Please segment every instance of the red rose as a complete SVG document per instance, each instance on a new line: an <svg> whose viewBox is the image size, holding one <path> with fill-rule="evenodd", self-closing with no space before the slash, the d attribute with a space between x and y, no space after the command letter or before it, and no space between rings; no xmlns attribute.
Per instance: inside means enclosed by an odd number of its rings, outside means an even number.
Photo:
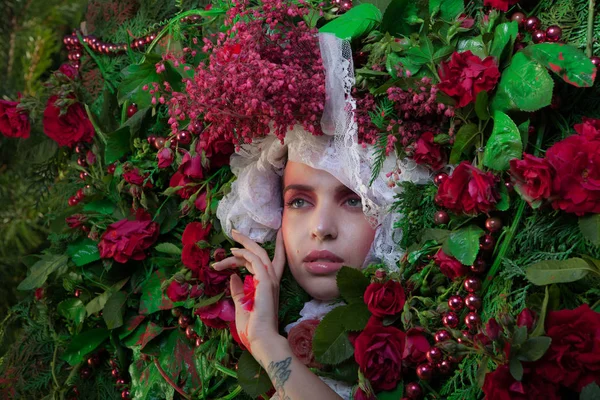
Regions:
<svg viewBox="0 0 600 400"><path fill-rule="evenodd" d="M195 244L200 241L203 241L207 239L213 226L209 223L205 225L200 222L192 222L187 225L183 233L182 238L182 242L184 245Z"/></svg>
<svg viewBox="0 0 600 400"><path fill-rule="evenodd" d="M230 156L233 154L235 149L233 144L229 141L216 139L211 141L210 143L206 143L204 140L199 141L196 149L198 153L202 150L204 150L206 156L209 160L211 168L215 168L220 167L225 165L229 165L230 160Z"/></svg>
<svg viewBox="0 0 600 400"><path fill-rule="evenodd" d="M200 285L193 285L191 289L190 294L189 296L192 298L197 298L203 295L205 293Z"/></svg>
<svg viewBox="0 0 600 400"><path fill-rule="evenodd" d="M426 353L432 347L423 333L423 330L418 328L412 328L406 332L406 341L402 358L413 365L420 364L426 360Z"/></svg>
<svg viewBox="0 0 600 400"><path fill-rule="evenodd" d="M573 310L563 310L549 312L545 321L546 335L552 339L550 347L544 356L536 364L536 372L547 379L566 386L579 392L587 385L593 382L600 384L600 315L585 304Z"/></svg>
<svg viewBox="0 0 600 400"><path fill-rule="evenodd" d="M215 303L204 307L198 308L194 313L199 316L202 322L209 327L220 329L226 328L227 324L235 320L235 307L233 301L228 298L226 299L222 299Z"/></svg>
<svg viewBox="0 0 600 400"><path fill-rule="evenodd" d="M558 393L558 387L553 383L545 380L536 374L526 373L520 382L515 380L512 376L507 365L501 365L493 372L486 374L482 389L485 394L485 400L531 400L535 399L556 400L560 400L560 396Z"/></svg>
<svg viewBox="0 0 600 400"><path fill-rule="evenodd" d="M187 299L190 293L190 285L185 282L181 283L177 281L173 280L169 285L166 291L167 296L170 300L174 302L183 301Z"/></svg>
<svg viewBox="0 0 600 400"><path fill-rule="evenodd" d="M300 322L291 329L288 335L288 342L293 353L302 363L310 368L319 368L323 367L319 363L315 361L312 344L313 339L316 329L320 322L318 319L311 319L309 320L305 320Z"/></svg>
<svg viewBox="0 0 600 400"><path fill-rule="evenodd" d="M232 270L217 271L213 269L208 266L204 266L199 270L198 275L199 280L204 283L204 291L207 296L213 296L223 292L229 293L229 279L233 272Z"/></svg>
<svg viewBox="0 0 600 400"><path fill-rule="evenodd" d="M550 197L552 189L552 182L554 173L553 169L545 159L540 158L524 153L523 160L513 159L510 162L510 174L516 190L533 208L538 208L542 201Z"/></svg>
<svg viewBox="0 0 600 400"><path fill-rule="evenodd" d="M400 283L389 279L386 283L371 283L367 288L364 295L364 300L367 305L370 312L377 317L382 317L395 315L402 311L406 299L404 291Z"/></svg>
<svg viewBox="0 0 600 400"><path fill-rule="evenodd" d="M493 57L489 56L482 60L469 50L461 53L454 52L451 57L450 61L441 63L438 71L441 81L438 85L439 89L457 101L457 107L463 107L475 101L479 92L493 90L500 77L500 72Z"/></svg>
<svg viewBox="0 0 600 400"><path fill-rule="evenodd" d="M64 63L59 67L58 71L63 74L67 77L72 80L76 78L80 71L69 63Z"/></svg>
<svg viewBox="0 0 600 400"><path fill-rule="evenodd" d="M224 249L222 248L218 248L214 250L213 257L216 262L220 261L226 258L226 253Z"/></svg>
<svg viewBox="0 0 600 400"><path fill-rule="evenodd" d="M66 218L66 222L69 228L74 229L81 227L82 227L87 220L87 217L83 214L74 214Z"/></svg>
<svg viewBox="0 0 600 400"><path fill-rule="evenodd" d="M574 125L574 130L579 134L591 138L600 135L600 119L596 119L585 117L582 118L582 123Z"/></svg>
<svg viewBox="0 0 600 400"><path fill-rule="evenodd" d="M191 186L186 186L190 183L192 183L192 180L186 177L180 172L176 172L171 178L169 184L170 187L183 187L175 193L184 199L188 199L195 193L196 189Z"/></svg>
<svg viewBox="0 0 600 400"><path fill-rule="evenodd" d="M134 168L123 174L125 181L133 185L142 186L146 187L151 188L153 187L152 183L148 180L145 185L144 182L149 175L147 172L143 177L140 173L139 168Z"/></svg>
<svg viewBox="0 0 600 400"><path fill-rule="evenodd" d="M189 153L186 152L182 160L179 170L185 176L192 179L203 179L202 159L200 155L196 155L192 157Z"/></svg>
<svg viewBox="0 0 600 400"><path fill-rule="evenodd" d="M30 124L28 116L26 112L18 108L19 102L0 100L0 133L7 137L28 139L30 135Z"/></svg>
<svg viewBox="0 0 600 400"><path fill-rule="evenodd" d="M156 240L159 234L159 225L151 221L143 221L123 219L115 223L111 224L101 237L98 247L101 258L114 258L114 260L121 263L125 263L131 259L136 260L142 260L146 258L145 250L151 247Z"/></svg>
<svg viewBox="0 0 600 400"><path fill-rule="evenodd" d="M207 207L207 202L206 200L207 196L207 192L203 192L199 195L198 195L194 203L195 207L200 211L203 212L205 211Z"/></svg>
<svg viewBox="0 0 600 400"><path fill-rule="evenodd" d="M451 176L444 180L439 187L435 200L438 205L446 208L458 214L462 213L471 214L487 213L493 209L500 198L495 186L498 180L491 172L485 173L473 166L468 161L463 161L456 167Z"/></svg>
<svg viewBox="0 0 600 400"><path fill-rule="evenodd" d="M358 387L357 387L356 391L354 394L354 400L375 400L378 398L372 393L366 393L362 388Z"/></svg>
<svg viewBox="0 0 600 400"><path fill-rule="evenodd" d="M532 332L536 319L536 314L531 310L527 308L524 308L520 313L517 318L516 322L517 326L521 327L522 326L526 326L528 332Z"/></svg>
<svg viewBox="0 0 600 400"><path fill-rule="evenodd" d="M182 251L181 259L183 264L194 273L194 276L199 276L200 272L203 268L208 268L210 261L210 249L202 249L193 243L189 245L184 245Z"/></svg>
<svg viewBox="0 0 600 400"><path fill-rule="evenodd" d="M165 168L169 167L172 163L174 159L174 154L172 150L168 147L163 147L157 152L158 166L160 168Z"/></svg>
<svg viewBox="0 0 600 400"><path fill-rule="evenodd" d="M428 131L421 135L417 141L412 158L417 164L429 166L432 170L439 170L446 164L446 158L442 151L441 146L435 143L433 133Z"/></svg>
<svg viewBox="0 0 600 400"><path fill-rule="evenodd" d="M251 274L245 276L243 286L243 290L244 294L241 300L241 303L245 311L253 311L255 293L256 291L256 282Z"/></svg>
<svg viewBox="0 0 600 400"><path fill-rule="evenodd" d="M465 266L459 261L455 258L444 253L441 248L434 256L434 261L439 267L441 272L447 277L452 280L459 278L466 275L469 271L468 267Z"/></svg>
<svg viewBox="0 0 600 400"><path fill-rule="evenodd" d="M519 0L484 0L484 6L488 6L505 12L508 11L509 7L519 2Z"/></svg>
<svg viewBox="0 0 600 400"><path fill-rule="evenodd" d="M553 207L581 216L587 213L600 213L600 131L596 130L589 122L578 127L583 134L572 135L554 145L546 152L546 159L556 172L553 184Z"/></svg>
<svg viewBox="0 0 600 400"><path fill-rule="evenodd" d="M493 341L497 340L500 336L501 331L502 333L502 328L498 323L495 318L490 318L486 324L485 327L485 332L488 338Z"/></svg>
<svg viewBox="0 0 600 400"><path fill-rule="evenodd" d="M46 135L58 143L59 146L67 146L72 147L79 142L91 142L94 134L94 129L83 107L80 103L71 104L66 110L65 114L61 115L60 108L56 106L57 96L51 96L48 101L43 117L43 128Z"/></svg>
<svg viewBox="0 0 600 400"><path fill-rule="evenodd" d="M376 318L372 317L369 321L366 327L359 335L354 342L355 350L355 359L364 375L371 382L373 389L377 391L394 389L401 378L402 362L402 356L405 346L406 336L404 332L392 326L384 326L381 321Z"/></svg>
<svg viewBox="0 0 600 400"><path fill-rule="evenodd" d="M457 17L457 21L461 22L460 27L466 29L470 29L474 26L475 22L474 18L470 18L465 14L461 14Z"/></svg>

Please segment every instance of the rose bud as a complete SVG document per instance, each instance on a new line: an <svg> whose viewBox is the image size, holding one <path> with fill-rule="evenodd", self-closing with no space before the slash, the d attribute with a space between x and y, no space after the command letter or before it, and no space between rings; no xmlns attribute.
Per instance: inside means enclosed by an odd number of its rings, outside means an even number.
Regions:
<svg viewBox="0 0 600 400"><path fill-rule="evenodd" d="M522 327L520 326L525 326L527 327L527 331L529 332L533 329L535 322L536 318L536 314L531 310L527 308L526 308L521 311L517 318L517 326Z"/></svg>
<svg viewBox="0 0 600 400"><path fill-rule="evenodd" d="M491 318L486 324L485 327L485 331L487 336L493 341L497 340L500 336L501 331L502 329L500 325L498 323L495 318Z"/></svg>
<svg viewBox="0 0 600 400"><path fill-rule="evenodd" d="M158 166L160 168L165 168L169 167L172 163L174 159L174 155L173 151L169 148L167 147L163 147L157 152Z"/></svg>

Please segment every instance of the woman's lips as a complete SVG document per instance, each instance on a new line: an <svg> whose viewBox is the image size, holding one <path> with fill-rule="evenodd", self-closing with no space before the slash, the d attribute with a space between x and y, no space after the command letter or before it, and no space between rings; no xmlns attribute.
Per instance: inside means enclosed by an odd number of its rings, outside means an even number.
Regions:
<svg viewBox="0 0 600 400"><path fill-rule="evenodd" d="M307 270L314 275L329 275L334 274L343 267L343 262L336 262L326 261L318 261L304 262Z"/></svg>

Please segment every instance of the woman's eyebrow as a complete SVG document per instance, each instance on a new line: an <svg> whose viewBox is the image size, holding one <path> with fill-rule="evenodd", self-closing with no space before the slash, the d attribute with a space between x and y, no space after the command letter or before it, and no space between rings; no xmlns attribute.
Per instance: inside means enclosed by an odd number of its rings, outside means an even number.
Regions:
<svg viewBox="0 0 600 400"><path fill-rule="evenodd" d="M293 185L289 185L284 188L283 193L284 194L289 190L309 191L314 191L314 187L307 185L295 184L291 184Z"/></svg>

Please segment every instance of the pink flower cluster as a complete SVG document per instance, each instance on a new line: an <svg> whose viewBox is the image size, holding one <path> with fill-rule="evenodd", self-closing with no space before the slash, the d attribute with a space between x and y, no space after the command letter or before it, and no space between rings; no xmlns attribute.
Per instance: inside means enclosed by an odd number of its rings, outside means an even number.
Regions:
<svg viewBox="0 0 600 400"><path fill-rule="evenodd" d="M301 123L306 130L316 135L322 134L320 123L325 97L325 79L316 30L308 27L301 18L309 9L301 8L303 0L296 3L280 0L264 0L259 8L250 8L246 1L237 2L229 12L227 21L230 25L228 32L216 34L216 45L205 38L204 52L212 52L207 62L199 64L193 79L187 79L185 93L174 93L170 102L171 128L174 133L180 130L180 121L189 119L191 124L200 123L206 126L200 138L203 143L213 143L217 138L238 144L251 142L253 138L264 136L272 130L282 141L289 127Z"/></svg>

